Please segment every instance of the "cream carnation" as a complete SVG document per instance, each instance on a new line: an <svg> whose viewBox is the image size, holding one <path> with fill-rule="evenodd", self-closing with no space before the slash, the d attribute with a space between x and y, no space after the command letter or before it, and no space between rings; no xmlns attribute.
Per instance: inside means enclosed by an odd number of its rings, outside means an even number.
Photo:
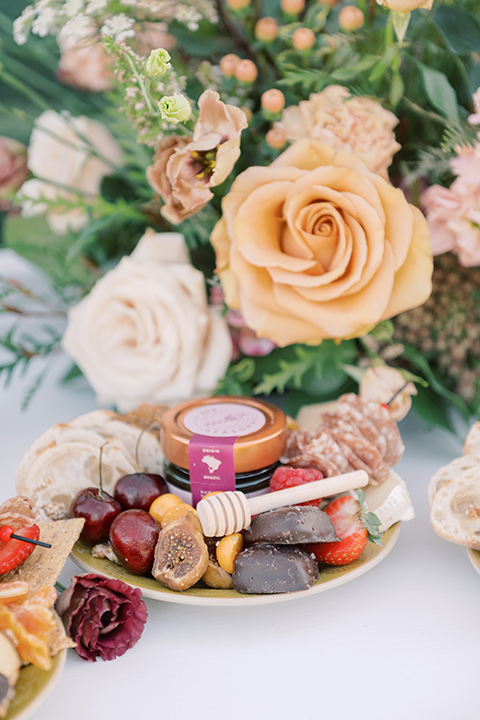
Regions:
<svg viewBox="0 0 480 720"><path fill-rule="evenodd" d="M392 161L393 155L402 147L396 142L393 129L399 121L394 114L386 110L377 102L365 97L350 97L348 90L342 86L331 85L319 93L310 95L309 101L301 101L298 106L290 106L284 111L282 119L275 125L286 133L287 139L291 142L305 138L317 140L328 144L332 149L350 152L360 158L368 170L388 178L388 168Z"/></svg>
<svg viewBox="0 0 480 720"><path fill-rule="evenodd" d="M91 292L69 312L68 325L61 345L74 359L96 392L100 403L114 403L120 411L127 411L144 402L157 403L186 399L198 393L209 394L229 364L232 349L230 337L224 318L214 309L208 308L203 275L189 263L182 236L176 233L155 234L151 230L142 238L133 254L124 258L96 284Z"/></svg>
<svg viewBox="0 0 480 720"><path fill-rule="evenodd" d="M28 167L37 178L28 181L22 186L23 214L29 216L47 213L46 217L54 232L63 233L69 229L80 230L89 218L80 208L68 209L61 202L74 202L78 199L75 193L82 194L91 199L99 195L102 178L120 165L122 151L105 126L98 122L84 117L71 117L62 115L53 111L45 111L37 120L33 129L28 150ZM43 197L55 203L55 209L48 209L47 205L37 201Z"/></svg>

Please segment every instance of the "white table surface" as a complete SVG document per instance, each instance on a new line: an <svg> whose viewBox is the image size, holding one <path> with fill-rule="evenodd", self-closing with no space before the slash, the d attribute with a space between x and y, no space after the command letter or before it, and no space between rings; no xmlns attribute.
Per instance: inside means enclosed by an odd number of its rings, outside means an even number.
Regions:
<svg viewBox="0 0 480 720"><path fill-rule="evenodd" d="M416 519L402 525L398 542L389 555L368 573L338 588L309 597L271 605L233 608L184 606L146 599L149 618L142 638L134 648L115 661L87 663L70 650L63 674L50 695L32 717L36 720L84 720L148 718L176 718L283 719L366 718L460 720L478 717L478 675L480 616L480 577L469 562L466 550L437 538L430 526L427 493L428 480L435 470L461 453L461 441L443 431L429 429L410 415L400 426L407 450L397 468L407 483L416 511ZM0 388L0 501L15 494L14 472L28 445L49 426L96 408L94 396L87 386L63 388L56 381L63 363L61 358L26 413L19 410L24 387L16 377L9 389ZM79 570L69 559L60 579L66 585Z"/></svg>

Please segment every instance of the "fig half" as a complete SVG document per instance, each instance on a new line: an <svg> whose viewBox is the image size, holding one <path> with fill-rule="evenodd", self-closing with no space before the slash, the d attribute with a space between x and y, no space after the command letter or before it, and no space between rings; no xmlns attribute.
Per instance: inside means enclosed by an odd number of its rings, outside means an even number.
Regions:
<svg viewBox="0 0 480 720"><path fill-rule="evenodd" d="M153 576L169 588L176 591L182 591L191 587L204 575L209 559L208 550L202 535L194 524L188 518L184 516L166 526L160 533L155 552L155 557L152 572Z"/></svg>

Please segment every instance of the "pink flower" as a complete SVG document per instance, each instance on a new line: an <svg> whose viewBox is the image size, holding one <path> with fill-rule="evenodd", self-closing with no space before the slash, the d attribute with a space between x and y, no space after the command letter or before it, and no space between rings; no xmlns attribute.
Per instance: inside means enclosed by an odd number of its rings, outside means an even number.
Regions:
<svg viewBox="0 0 480 720"><path fill-rule="evenodd" d="M57 39L61 53L57 74L59 80L63 83L78 89L93 92L104 92L112 89L114 82L114 78L111 60L98 38L75 38L70 35L64 35L60 33Z"/></svg>
<svg viewBox="0 0 480 720"><path fill-rule="evenodd" d="M426 214L431 233L434 255L449 251L457 253L461 265L468 267L480 265L480 142L473 146L457 148L457 157L453 158L450 163L453 171L457 176L449 189L437 185L429 188L423 193L421 198Z"/></svg>
<svg viewBox="0 0 480 720"><path fill-rule="evenodd" d="M28 174L27 161L27 150L24 145L10 138L0 136L0 211L7 211L11 206L11 202L9 196L17 191L22 185Z"/></svg>
<svg viewBox="0 0 480 720"><path fill-rule="evenodd" d="M99 657L104 660L111 660L122 655L140 639L147 619L147 611L139 589L131 587L122 581L104 577L91 573L73 577L72 585L59 596L55 604L55 609L61 618L68 635L77 643L76 650L81 657L89 661L95 661Z"/></svg>
<svg viewBox="0 0 480 720"><path fill-rule="evenodd" d="M240 154L240 133L247 125L246 117L242 110L232 105L227 105L220 101L219 94L212 90L206 90L199 99L199 118L194 129L193 140L182 136L172 136L162 139L157 146L153 165L147 168L147 177L153 189L161 196L165 203L161 212L170 222L177 224L199 211L208 203L213 196L210 188L222 183L228 176Z"/></svg>

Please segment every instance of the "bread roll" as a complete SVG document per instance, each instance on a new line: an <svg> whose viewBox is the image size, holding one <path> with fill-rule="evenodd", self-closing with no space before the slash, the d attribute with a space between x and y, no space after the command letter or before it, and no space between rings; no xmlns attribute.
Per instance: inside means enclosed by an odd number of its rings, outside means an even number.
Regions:
<svg viewBox="0 0 480 720"><path fill-rule="evenodd" d="M454 477L444 481L435 494L431 506L431 513L430 517L433 528L438 535L449 541L475 549L480 551L480 467L475 467L463 471Z"/></svg>

